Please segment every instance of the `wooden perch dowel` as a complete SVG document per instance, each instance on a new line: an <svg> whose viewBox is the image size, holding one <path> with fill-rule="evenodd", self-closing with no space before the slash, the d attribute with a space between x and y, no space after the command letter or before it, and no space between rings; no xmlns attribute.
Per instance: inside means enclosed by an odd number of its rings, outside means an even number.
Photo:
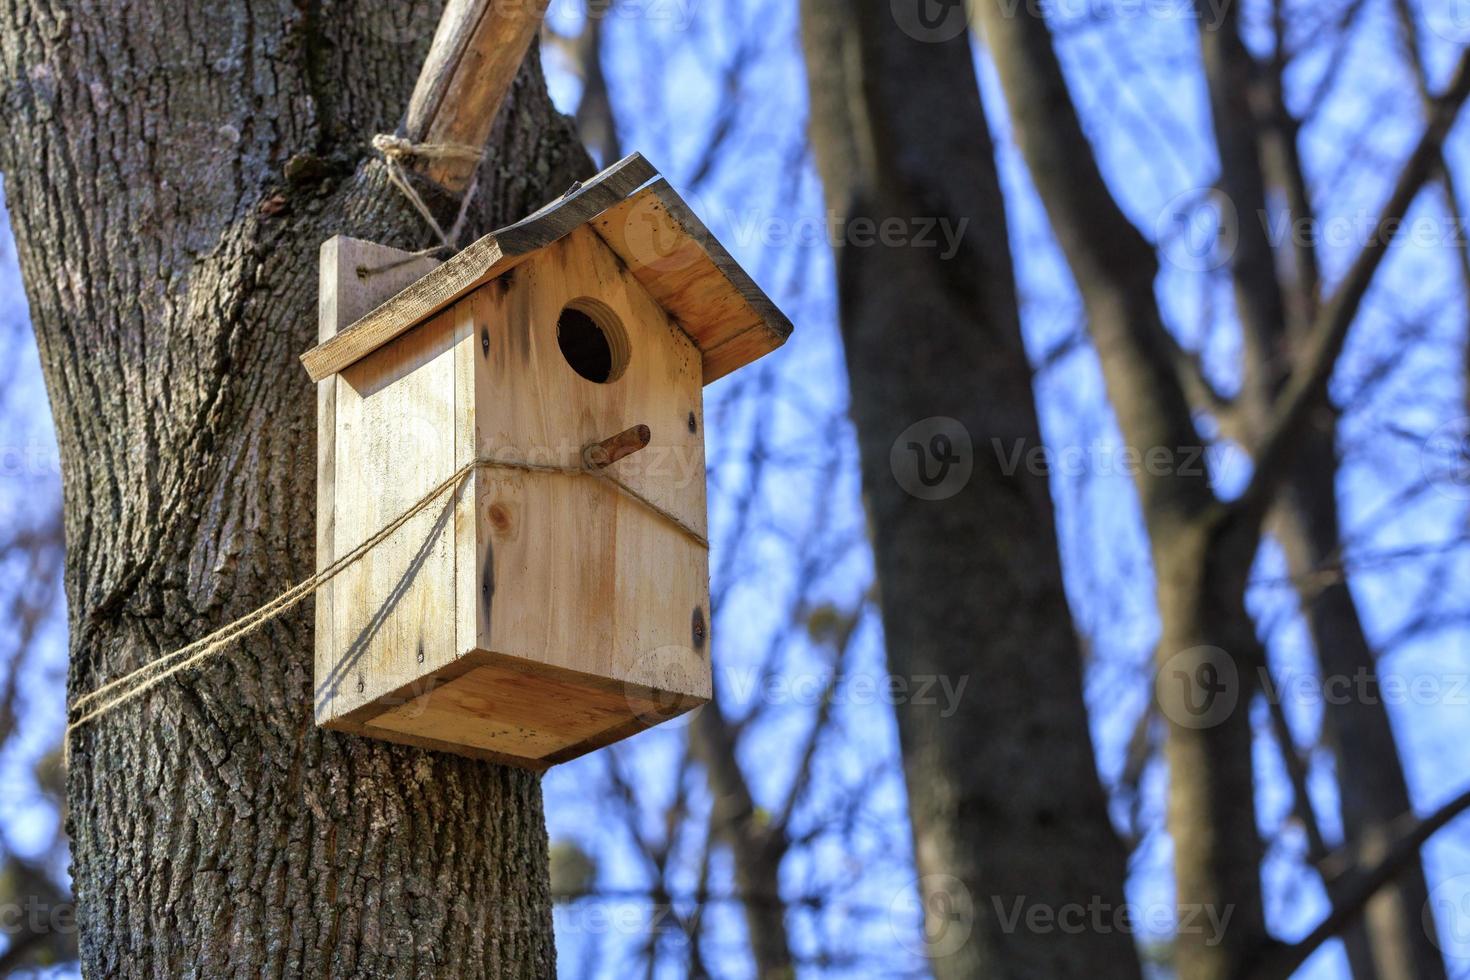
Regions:
<svg viewBox="0 0 1470 980"><path fill-rule="evenodd" d="M487 141L493 122L531 44L537 36L547 8L547 0L448 0L411 98L404 123L404 134L412 143L459 146L481 149ZM412 167L454 194L463 193L474 177L476 160L451 155L422 157L411 162Z"/></svg>
<svg viewBox="0 0 1470 980"><path fill-rule="evenodd" d="M586 446L582 453L583 463L589 469L602 469L647 446L652 438L648 425L639 424L601 441Z"/></svg>

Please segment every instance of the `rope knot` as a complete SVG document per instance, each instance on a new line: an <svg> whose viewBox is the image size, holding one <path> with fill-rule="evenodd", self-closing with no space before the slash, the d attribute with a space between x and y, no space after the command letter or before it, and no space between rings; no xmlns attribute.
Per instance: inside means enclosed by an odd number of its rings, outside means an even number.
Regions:
<svg viewBox="0 0 1470 980"><path fill-rule="evenodd" d="M379 134L373 137L371 144L385 159L396 162L405 157L413 155L413 143L406 138L390 134Z"/></svg>
<svg viewBox="0 0 1470 980"><path fill-rule="evenodd" d="M434 232L441 244L432 250L437 251L441 248L454 252L465 222L469 206L475 195L478 183L478 175L473 179L462 197L457 217L452 227L446 232L418 193L409 182L403 168L403 162L409 158L455 160L478 163L484 158L483 152L473 147L454 143L417 143L397 134L378 134L372 138L371 145L381 156L386 166L390 182L401 192Z"/></svg>

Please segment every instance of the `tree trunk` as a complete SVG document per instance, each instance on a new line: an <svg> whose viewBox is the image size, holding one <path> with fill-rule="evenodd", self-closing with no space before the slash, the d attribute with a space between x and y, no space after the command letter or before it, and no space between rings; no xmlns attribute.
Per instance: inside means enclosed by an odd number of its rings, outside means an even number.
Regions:
<svg viewBox="0 0 1470 980"><path fill-rule="evenodd" d="M1273 527L1282 545L1316 651L1323 680L1350 680L1352 697L1329 699L1323 706L1323 724L1336 759L1345 839L1349 844L1384 837L1412 808L1386 705L1378 695L1376 664L1345 577L1323 569L1340 559L1341 542L1336 495L1336 414L1325 405L1303 428L1285 473ZM1301 263L1296 320L1288 321L1287 290L1277 275L1277 255L1265 232L1267 175L1273 164L1282 188L1306 187L1297 152L1284 144L1297 140L1295 129L1279 134L1276 154L1267 154L1259 117L1249 101L1254 93L1266 92L1257 63L1242 41L1239 4L1220 10L1218 24L1203 19L1200 35L1205 73L1211 93L1213 125L1221 168L1220 186L1242 219L1230 262L1243 338L1243 379L1236 409L1255 442L1268 427L1273 402L1289 373L1291 340L1314 313L1318 263L1314 251ZM1421 863L1416 860L1346 928L1342 939L1356 980L1443 980L1444 964L1424 927L1428 896ZM1297 207L1310 208L1306 192L1289 192L1284 196ZM1311 220L1312 213L1293 213L1292 221ZM1201 18L1212 16L1201 1Z"/></svg>
<svg viewBox="0 0 1470 980"><path fill-rule="evenodd" d="M790 844L784 828L762 819L737 756L734 732L717 702L702 707L688 729L691 746L706 770L709 788L714 800L710 818L711 835L720 837L730 848L737 894L741 896L748 940L757 976L762 980L788 980L796 975L780 886L780 867Z"/></svg>
<svg viewBox="0 0 1470 980"><path fill-rule="evenodd" d="M1322 704L1324 734L1336 760L1344 836L1348 844L1385 840L1413 809L1389 715L1380 691L1375 654L1367 639L1346 576L1332 569L1341 559L1341 540L1334 478L1337 471L1334 412L1324 411L1301 443L1276 512L1275 532L1282 546L1317 654L1323 679L1348 683L1324 689L1336 695ZM1367 931L1375 975L1385 980L1441 980L1447 974L1425 924L1433 916L1421 860L1412 860L1395 880L1375 895L1353 928Z"/></svg>
<svg viewBox="0 0 1470 980"><path fill-rule="evenodd" d="M962 695L949 704L913 698L896 707L931 967L938 978L1087 976L1138 977L1139 966L1131 935L1117 928L1036 928L1025 917L1037 906L1061 918L1100 904L1107 924L1124 900L1126 854L1111 824L1094 761L1083 697L1081 653L1064 593L1047 473L1009 462L1041 445L1029 364L1023 347L1001 189L966 36L929 44L902 33L886 7L810 0L803 4L803 31L811 94L811 138L836 229L849 237L836 248L839 311L875 552L890 670L916 692L925 679L939 678ZM876 229L903 227L903 241L866 240L863 222ZM974 470L945 477L941 456Z"/></svg>
<svg viewBox="0 0 1470 980"><path fill-rule="evenodd" d="M0 161L62 453L72 645L70 696L80 696L256 607L313 571L315 393L295 358L315 342L318 243L338 233L419 249L432 238L364 148L400 118L438 15L438 4L183 2L96 5L0 0L0 55L6 80ZM68 805L84 971L93 976L548 976L554 971L546 845L538 778L522 771L316 730L312 724L310 614L298 609L205 665L170 680L73 733ZM479 225L526 214L586 171L586 158L547 99L533 55L497 127L495 155L483 171Z"/></svg>
<svg viewBox="0 0 1470 980"><path fill-rule="evenodd" d="M981 22L1005 92L1019 144L1082 297L1112 406L1126 442L1147 463L1135 469L1135 483L1150 544L1160 621L1156 693L1168 726L1165 753L1169 769L1167 824L1174 848L1176 900L1180 919L1173 960L1182 980L1226 980L1240 975L1267 937L1259 870L1263 851L1256 826L1250 710L1256 666L1264 658L1243 600L1246 581L1259 541L1259 516L1223 505L1215 496L1183 382L1177 345L1165 327L1153 291L1158 265L1152 248L1125 217L1107 189L1071 99L1046 23L1036 11L1012 11L1001 1L980 4ZM1228 927L1218 931L1202 926L1208 916L1219 922L1229 915ZM1162 452L1164 465L1147 462Z"/></svg>

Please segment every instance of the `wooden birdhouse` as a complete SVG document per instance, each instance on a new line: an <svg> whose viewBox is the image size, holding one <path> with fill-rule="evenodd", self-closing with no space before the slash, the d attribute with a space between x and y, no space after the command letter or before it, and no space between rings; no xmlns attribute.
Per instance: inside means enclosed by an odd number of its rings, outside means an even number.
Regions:
<svg viewBox="0 0 1470 980"><path fill-rule="evenodd" d="M321 343L301 358L319 389L318 568L362 550L316 595L315 716L329 728L540 769L608 744L704 703L711 695L707 534L702 387L783 344L792 327L651 166L635 153L531 216L479 240L444 263L341 237L323 244Z"/></svg>

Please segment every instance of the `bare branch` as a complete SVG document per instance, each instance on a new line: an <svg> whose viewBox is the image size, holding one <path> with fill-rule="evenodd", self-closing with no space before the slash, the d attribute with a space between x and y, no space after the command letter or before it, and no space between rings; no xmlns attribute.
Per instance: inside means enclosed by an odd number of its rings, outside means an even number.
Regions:
<svg viewBox="0 0 1470 980"><path fill-rule="evenodd" d="M1214 137L1221 170L1218 185L1240 213L1265 214L1267 205L1266 176L1263 170L1259 128L1250 97L1261 70L1240 36L1240 5L1230 3L1219 14L1219 24L1203 22L1211 15L1207 4L1200 0L1197 5L1202 20L1200 41L1210 100ZM1263 222L1247 221L1241 223L1229 264L1242 339L1241 387L1248 404L1266 404L1288 370L1282 334L1287 317L1285 300L1276 271L1276 255Z"/></svg>
<svg viewBox="0 0 1470 980"><path fill-rule="evenodd" d="M1153 247L1128 219L1109 190L1081 122L1044 18L1027 9L1014 11L994 0L978 7L1012 118L1015 135L1087 309L1089 326L1122 429L1134 445L1183 447L1201 445L1180 371L1188 361L1165 326L1153 291L1159 263ZM1169 519L1210 510L1217 503L1205 479L1182 479L1172 475L1139 477L1139 490L1148 519Z"/></svg>
<svg viewBox="0 0 1470 980"><path fill-rule="evenodd" d="M1269 499L1300 427L1308 415L1325 398L1329 379L1363 300L1403 218L1439 160L1441 146L1470 91L1470 50L1462 56L1448 87L1436 103L1422 137L1403 167L1373 232L1331 298L1327 302L1300 350L1293 373L1276 402L1272 417L1253 455L1256 468L1249 485L1235 506L1245 515L1259 514Z"/></svg>
<svg viewBox="0 0 1470 980"><path fill-rule="evenodd" d="M1300 942L1290 945L1274 944L1264 951L1255 968L1247 974L1255 980L1287 979L1324 943L1335 935L1361 911L1378 890L1395 878L1405 865L1416 858L1421 847L1439 830L1470 808L1470 791L1466 791L1430 816L1415 822L1390 841L1361 841L1344 856L1335 856L1331 861L1351 862L1352 869L1332 881L1337 898L1333 910L1313 932ZM1372 861L1374 853L1381 853L1382 857ZM1324 873L1330 871L1324 861Z"/></svg>
<svg viewBox="0 0 1470 980"><path fill-rule="evenodd" d="M1307 838L1307 863L1318 864L1328 852L1314 803L1308 789L1308 771L1307 762L1297 749L1285 711L1283 700L1279 697L1268 698L1270 729L1277 743L1293 794L1293 814L1302 826Z"/></svg>
<svg viewBox="0 0 1470 980"><path fill-rule="evenodd" d="M1410 0L1395 0L1394 4L1404 36L1404 44L1408 60L1413 72L1417 91L1426 109L1432 111L1434 102L1428 71L1421 48L1419 27ZM1447 210L1452 221L1452 227L1464 228L1464 221L1456 179L1441 146L1436 163L1445 194ZM1470 249L1460 247L1455 250L1463 284L1470 290Z"/></svg>

